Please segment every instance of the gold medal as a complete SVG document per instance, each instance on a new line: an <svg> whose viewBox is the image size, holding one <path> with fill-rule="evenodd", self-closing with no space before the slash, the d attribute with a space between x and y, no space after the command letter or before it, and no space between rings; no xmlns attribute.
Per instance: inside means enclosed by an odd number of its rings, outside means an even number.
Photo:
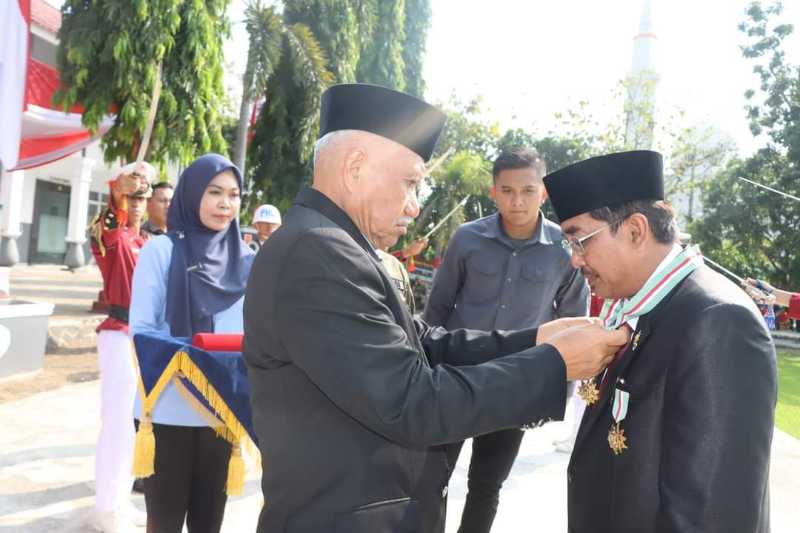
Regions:
<svg viewBox="0 0 800 533"><path fill-rule="evenodd" d="M632 344L632 350L635 351L638 347L640 341L641 335L641 331L637 332L633 339Z"/></svg>
<svg viewBox="0 0 800 533"><path fill-rule="evenodd" d="M617 455L621 454L624 450L628 448L624 431L617 422L610 427L607 439L610 447L614 454Z"/></svg>
<svg viewBox="0 0 800 533"><path fill-rule="evenodd" d="M582 381L578 389L578 394L584 401L588 405L592 405L596 403L599 399L600 394L594 380L590 379L591 380Z"/></svg>

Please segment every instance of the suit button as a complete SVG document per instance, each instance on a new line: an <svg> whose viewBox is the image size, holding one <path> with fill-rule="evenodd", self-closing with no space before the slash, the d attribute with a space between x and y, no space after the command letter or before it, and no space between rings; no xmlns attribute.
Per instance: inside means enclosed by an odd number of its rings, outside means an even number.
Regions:
<svg viewBox="0 0 800 533"><path fill-rule="evenodd" d="M568 471L567 479L568 483L568 484L572 484L574 478L573 473L572 471Z"/></svg>
<svg viewBox="0 0 800 533"><path fill-rule="evenodd" d="M448 493L448 486L444 486L442 490L442 498L446 498Z"/></svg>

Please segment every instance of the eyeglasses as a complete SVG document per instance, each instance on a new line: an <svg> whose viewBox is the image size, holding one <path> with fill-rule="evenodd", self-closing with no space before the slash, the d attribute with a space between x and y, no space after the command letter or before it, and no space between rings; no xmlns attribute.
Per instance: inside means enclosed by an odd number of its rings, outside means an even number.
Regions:
<svg viewBox="0 0 800 533"><path fill-rule="evenodd" d="M604 230L621 222L628 217L625 217L618 220L611 222L600 227L588 234L580 238L574 237L566 238L562 240L562 246L565 250L570 251L579 256L583 256L586 252L584 243Z"/></svg>

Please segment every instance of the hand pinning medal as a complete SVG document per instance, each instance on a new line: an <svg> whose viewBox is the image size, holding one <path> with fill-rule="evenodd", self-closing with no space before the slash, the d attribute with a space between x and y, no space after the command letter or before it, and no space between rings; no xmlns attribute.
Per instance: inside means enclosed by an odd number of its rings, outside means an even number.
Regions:
<svg viewBox="0 0 800 533"><path fill-rule="evenodd" d="M611 449L615 455L621 454L624 450L628 448L627 443L627 438L624 433L624 429L621 427L621 423L625 418L627 414L630 393L617 388L615 388L612 410L612 414L614 421L610 428L607 440Z"/></svg>

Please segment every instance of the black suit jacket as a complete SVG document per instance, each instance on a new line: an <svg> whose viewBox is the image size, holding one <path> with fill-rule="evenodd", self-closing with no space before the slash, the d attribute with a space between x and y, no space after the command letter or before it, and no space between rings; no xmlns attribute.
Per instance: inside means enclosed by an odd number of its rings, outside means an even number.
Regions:
<svg viewBox="0 0 800 533"><path fill-rule="evenodd" d="M448 464L441 445L480 434L563 416L566 381L564 361L551 345L534 347L536 329L508 333L498 332L446 331L413 319L371 246L344 212L318 191L306 188L288 212L280 229L263 245L256 258L246 292L244 353L252 390L253 416L263 462L262 490L266 501L258 525L258 532L421 533L443 531Z"/></svg>
<svg viewBox="0 0 800 533"><path fill-rule="evenodd" d="M640 319L633 337L640 334L609 373L610 380L599 403L586 409L568 469L569 532L580 533L761 533L769 531L768 472L777 389L775 349L760 314L745 293L725 278L703 266L689 276L651 312ZM629 448L615 457L606 441L612 421L611 409L614 385L630 393L628 415L622 423Z"/></svg>

